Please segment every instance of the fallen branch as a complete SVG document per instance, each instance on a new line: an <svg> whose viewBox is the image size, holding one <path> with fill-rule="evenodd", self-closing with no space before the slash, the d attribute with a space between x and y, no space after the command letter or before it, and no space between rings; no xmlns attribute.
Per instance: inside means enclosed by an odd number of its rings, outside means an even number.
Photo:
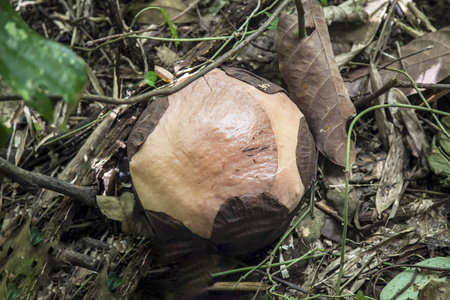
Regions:
<svg viewBox="0 0 450 300"><path fill-rule="evenodd" d="M0 157L0 174L1 174L20 184L23 188L42 188L54 191L73 198L86 205L91 206L95 205L96 201L96 192L94 189L80 186L69 183L56 178L22 169Z"/></svg>

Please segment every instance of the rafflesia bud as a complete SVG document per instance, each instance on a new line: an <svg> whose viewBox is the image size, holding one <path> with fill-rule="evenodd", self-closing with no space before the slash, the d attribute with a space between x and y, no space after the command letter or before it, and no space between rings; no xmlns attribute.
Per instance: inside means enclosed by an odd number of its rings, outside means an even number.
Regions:
<svg viewBox="0 0 450 300"><path fill-rule="evenodd" d="M157 237L167 242L180 242L179 248L185 248L187 241L201 241L224 254L246 254L268 245L281 235L288 226L301 199L312 179L316 152L314 142L303 115L282 89L272 83L243 70L226 67L225 71L215 69L175 94L153 101L140 117L128 139L128 151L130 159L130 168L133 184Z"/></svg>

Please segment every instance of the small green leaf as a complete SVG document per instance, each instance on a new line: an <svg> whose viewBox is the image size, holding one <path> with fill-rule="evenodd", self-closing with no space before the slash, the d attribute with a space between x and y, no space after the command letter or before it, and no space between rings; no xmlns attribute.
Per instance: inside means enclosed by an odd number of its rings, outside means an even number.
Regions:
<svg viewBox="0 0 450 300"><path fill-rule="evenodd" d="M40 128L37 122L33 122L34 127L37 132L40 131Z"/></svg>
<svg viewBox="0 0 450 300"><path fill-rule="evenodd" d="M362 291L361 290L357 292L356 297L357 300L367 300L368 298L364 295Z"/></svg>
<svg viewBox="0 0 450 300"><path fill-rule="evenodd" d="M442 186L445 187L450 187L450 139L443 133L438 133L433 139L431 147L431 151L427 158L430 168L438 177ZM450 130L450 117L445 117L441 119L442 123L447 130Z"/></svg>
<svg viewBox="0 0 450 300"><path fill-rule="evenodd" d="M156 9L160 10L170 29L172 34L172 36L174 39L178 39L178 36L177 31L173 23L168 15L163 8L159 7L155 7L151 6L153 7L147 7L139 11L134 17L132 22L130 26L130 28L134 26L134 24L140 15L145 12L149 10ZM181 43L179 41L175 41L175 47L179 47L177 46Z"/></svg>
<svg viewBox="0 0 450 300"><path fill-rule="evenodd" d="M277 29L279 18L280 17L276 17L269 27L268 28L269 30L276 31ZM271 15L271 13L265 12L265 13L269 18Z"/></svg>
<svg viewBox="0 0 450 300"><path fill-rule="evenodd" d="M15 300L19 297L21 293L21 289L16 287L15 284L11 283L8 283L7 286L7 300Z"/></svg>
<svg viewBox="0 0 450 300"><path fill-rule="evenodd" d="M171 31L173 38L178 39L178 36L177 31L171 20L165 11L161 8L159 8L165 19ZM175 41L174 43L176 48L177 48L180 43L179 41Z"/></svg>
<svg viewBox="0 0 450 300"><path fill-rule="evenodd" d="M12 129L5 126L0 119L0 148L6 145L9 140L12 133Z"/></svg>
<svg viewBox="0 0 450 300"><path fill-rule="evenodd" d="M0 73L5 81L23 98L26 103L34 108L48 120L52 120L52 105L46 93L61 95L68 106L68 115L75 108L87 83L87 71L84 61L69 49L59 43L47 40L32 30L27 25L6 0L0 0Z"/></svg>
<svg viewBox="0 0 450 300"><path fill-rule="evenodd" d="M123 278L118 276L117 275L115 272L109 272L108 275L108 287L110 291L114 291L117 287L119 287L122 282Z"/></svg>
<svg viewBox="0 0 450 300"><path fill-rule="evenodd" d="M30 229L30 240L32 245L35 246L40 243L43 239L45 235L45 232L39 230L39 228L35 226L32 226Z"/></svg>
<svg viewBox="0 0 450 300"><path fill-rule="evenodd" d="M148 85L152 86L152 87L156 88L155 83L157 79L157 74L155 72L151 71L148 71L144 78L144 82Z"/></svg>
<svg viewBox="0 0 450 300"><path fill-rule="evenodd" d="M262 300L273 300L273 297L266 293L262 298Z"/></svg>

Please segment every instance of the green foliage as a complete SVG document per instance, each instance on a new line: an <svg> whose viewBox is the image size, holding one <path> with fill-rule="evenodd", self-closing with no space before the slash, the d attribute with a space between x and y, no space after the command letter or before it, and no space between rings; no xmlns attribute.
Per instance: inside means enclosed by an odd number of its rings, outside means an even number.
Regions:
<svg viewBox="0 0 450 300"><path fill-rule="evenodd" d="M429 283L434 284L438 282L444 283L448 279L444 276L444 273L440 273L424 271L421 272L415 268L408 268L402 272L389 282L387 286L381 291L380 299L383 300L393 299L394 295L405 287L409 286L404 292L397 296L397 300L417 299L421 290L425 288ZM436 257L427 259L415 265L450 269L450 257ZM446 299L444 298L436 298L432 297L431 299Z"/></svg>
<svg viewBox="0 0 450 300"><path fill-rule="evenodd" d="M16 287L15 284L11 283L8 283L7 286L7 300L15 300L19 297L21 293L21 289Z"/></svg>
<svg viewBox="0 0 450 300"><path fill-rule="evenodd" d="M0 73L5 81L31 106L44 116L47 120L52 120L52 105L46 93L61 95L68 106L69 113L75 108L87 83L87 71L84 61L69 49L58 43L45 39L31 29L8 3L6 0L0 0Z"/></svg>
<svg viewBox="0 0 450 300"><path fill-rule="evenodd" d="M358 291L355 297L357 300L368 300L368 298L364 295L362 291Z"/></svg>
<svg viewBox="0 0 450 300"><path fill-rule="evenodd" d="M152 86L152 87L156 88L155 83L157 79L157 74L155 72L151 71L148 71L144 78L144 82L148 85Z"/></svg>
<svg viewBox="0 0 450 300"><path fill-rule="evenodd" d="M118 276L117 275L115 272L109 272L108 275L108 287L110 291L114 291L117 287L119 287L122 282L123 278Z"/></svg>
<svg viewBox="0 0 450 300"><path fill-rule="evenodd" d="M278 26L279 17L276 17L269 27L267 28L270 30L276 31ZM269 17L271 16L271 13L267 12L264 13L266 14L268 18Z"/></svg>
<svg viewBox="0 0 450 300"><path fill-rule="evenodd" d="M5 126L0 119L0 148L6 145L10 138L11 132L12 134L12 129Z"/></svg>
<svg viewBox="0 0 450 300"><path fill-rule="evenodd" d="M167 13L161 8L159 8L165 19L170 29L171 33L173 37L173 38L178 39L178 36L177 31ZM175 47L177 48L180 43L181 42L175 41Z"/></svg>
<svg viewBox="0 0 450 300"><path fill-rule="evenodd" d="M45 235L45 232L39 230L39 228L35 226L31 226L30 231L30 241L33 246L35 246L40 243L43 239Z"/></svg>
<svg viewBox="0 0 450 300"><path fill-rule="evenodd" d="M172 36L174 39L178 39L178 36L177 31L173 23L168 15L163 8L159 7L147 7L143 9L136 14L130 26L131 27L133 27L134 24L140 15L145 12L149 10L156 9L160 10L170 29ZM179 47L177 46L181 43L179 41L175 41L175 47Z"/></svg>
<svg viewBox="0 0 450 300"><path fill-rule="evenodd" d="M450 187L450 138L442 132L438 132L433 139L431 153L427 156L428 162L432 171L437 175L440 180L441 185L445 187ZM450 117L442 117L441 121L446 130L450 130Z"/></svg>

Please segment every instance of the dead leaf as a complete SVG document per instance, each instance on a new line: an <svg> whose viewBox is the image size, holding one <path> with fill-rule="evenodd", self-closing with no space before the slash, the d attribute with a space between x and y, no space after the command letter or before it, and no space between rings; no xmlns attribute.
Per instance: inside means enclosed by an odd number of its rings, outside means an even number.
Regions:
<svg viewBox="0 0 450 300"><path fill-rule="evenodd" d="M332 24L328 27L333 45L333 48L337 64L340 68L345 65L368 46L373 40L382 21L387 7L388 7L389 1L385 0L378 0L374 1L368 1L364 8L364 12L368 16L368 20L363 23L345 23L341 22ZM349 7L353 7L353 1L349 0L340 5L350 2L345 6ZM341 48L348 48L348 50L336 52L338 46Z"/></svg>
<svg viewBox="0 0 450 300"><path fill-rule="evenodd" d="M414 53L421 52L412 56L403 59L408 74L413 78L416 83L423 83L434 84L439 82L450 75L450 25L435 32L426 34L421 37L414 40L405 46L401 47L401 52L403 57ZM370 93L370 88L366 86L366 81L360 76L368 73L368 68L363 68L355 71L350 74L350 79L356 79L352 82L346 82L346 86L350 97L355 97L362 94ZM398 73L386 70L382 70L380 73L382 79L382 83L385 84ZM412 89L401 89L407 96L416 92ZM399 61L389 66L390 68L401 69ZM382 66L394 60L391 57L383 60ZM399 80L408 81L403 75L397 75ZM431 46L433 47L427 51L419 52Z"/></svg>
<svg viewBox="0 0 450 300"><path fill-rule="evenodd" d="M111 219L121 222L123 231L128 234L150 237L152 237L153 233L148 222L143 213L139 213L135 206L136 202L132 193L124 192L120 198L109 196L97 196L97 204L104 215Z"/></svg>
<svg viewBox="0 0 450 300"><path fill-rule="evenodd" d="M164 44L165 45L163 45L159 47L155 47L156 52L156 56L158 57L161 62L162 67L163 66L168 66L173 65L176 61L180 59L178 55Z"/></svg>
<svg viewBox="0 0 450 300"><path fill-rule="evenodd" d="M420 159L429 153L430 149L430 144L427 139L424 131L419 121L417 116L413 110L409 109L398 109L398 113L399 113L403 122L412 141L411 146L412 154L416 157ZM389 91L388 98L388 103L398 103L411 105L408 99L398 88L394 88Z"/></svg>
<svg viewBox="0 0 450 300"><path fill-rule="evenodd" d="M407 159L404 145L401 136L397 136L391 144L384 168L381 180L378 187L375 203L376 208L379 216L395 202L400 200L401 195L404 182L404 167Z"/></svg>
<svg viewBox="0 0 450 300"><path fill-rule="evenodd" d="M296 14L289 15L285 13L280 17L275 38L275 44L280 66L280 70L290 90L291 98L305 115L309 126L319 149L323 154L336 164L344 166L346 159L346 145L347 141L346 120L355 113L355 109L348 96L332 51L327 26L321 6L316 0L302 0L305 12L305 28L310 32L309 36L302 38L297 37L298 23ZM350 163L354 163L355 157L354 143L352 143L350 153Z"/></svg>
<svg viewBox="0 0 450 300"><path fill-rule="evenodd" d="M450 247L450 232L449 228L446 224L448 223L447 219L448 209L445 205L440 205L437 207L433 207L429 209L424 213L408 220L407 224L413 226L421 238L421 242L428 245L432 248L441 247Z"/></svg>
<svg viewBox="0 0 450 300"><path fill-rule="evenodd" d="M379 136L380 134L380 139L383 145L383 148L387 151L392 143L392 139L395 137L393 124L387 120L386 113L384 109L377 109L374 111L375 115L375 121L378 131ZM373 90L377 90L381 88L382 84L380 75L378 71L373 63L371 63L370 70L370 80L371 86ZM386 104L386 95L381 95L372 101L372 106Z"/></svg>

